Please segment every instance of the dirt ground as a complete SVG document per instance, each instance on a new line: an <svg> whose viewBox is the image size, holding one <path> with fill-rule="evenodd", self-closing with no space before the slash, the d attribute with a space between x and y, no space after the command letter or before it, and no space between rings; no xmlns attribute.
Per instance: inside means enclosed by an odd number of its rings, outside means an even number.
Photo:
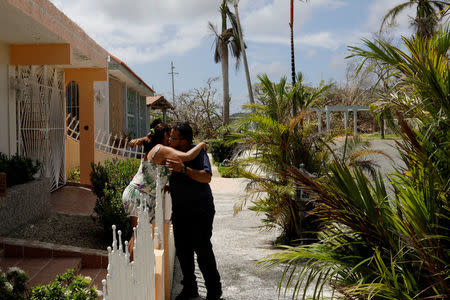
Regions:
<svg viewBox="0 0 450 300"><path fill-rule="evenodd" d="M6 237L37 241L95 249L106 250L110 243L111 238L105 238L103 235L103 230L101 225L95 222L91 216L70 215L57 213L53 213L50 217L38 220L34 222L24 225L4 236Z"/></svg>

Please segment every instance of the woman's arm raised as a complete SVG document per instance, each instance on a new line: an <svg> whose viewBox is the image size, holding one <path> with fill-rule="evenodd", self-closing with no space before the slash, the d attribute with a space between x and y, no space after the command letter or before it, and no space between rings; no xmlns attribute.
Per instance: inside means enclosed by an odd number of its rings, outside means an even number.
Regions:
<svg viewBox="0 0 450 300"><path fill-rule="evenodd" d="M187 152L183 152L170 147L159 145L155 146L148 154L148 159L152 159L153 162L157 164L164 164L167 159L176 160L180 160L183 162L190 161L197 157L201 150L207 150L208 148L207 143L201 142L193 148ZM155 150L158 152L154 155Z"/></svg>
<svg viewBox="0 0 450 300"><path fill-rule="evenodd" d="M196 158L202 150L208 151L208 146L205 142L201 142L198 144L193 148L186 152L179 151L173 148L171 148L178 157L182 162L190 161Z"/></svg>

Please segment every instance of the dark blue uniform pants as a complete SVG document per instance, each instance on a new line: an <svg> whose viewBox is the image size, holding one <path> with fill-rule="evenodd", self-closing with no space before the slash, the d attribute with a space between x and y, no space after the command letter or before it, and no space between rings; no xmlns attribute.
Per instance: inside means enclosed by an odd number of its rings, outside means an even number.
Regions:
<svg viewBox="0 0 450 300"><path fill-rule="evenodd" d="M212 229L214 213L208 214L199 214L201 215L190 214L187 216L182 216L174 214L172 218L176 251L176 255L180 263L183 276L183 284L185 289L190 290L197 288L196 277L194 273L195 269L194 258L194 251L197 256L197 262L205 280L205 284L209 295L221 295L221 289L220 276L217 269L216 262L211 243Z"/></svg>

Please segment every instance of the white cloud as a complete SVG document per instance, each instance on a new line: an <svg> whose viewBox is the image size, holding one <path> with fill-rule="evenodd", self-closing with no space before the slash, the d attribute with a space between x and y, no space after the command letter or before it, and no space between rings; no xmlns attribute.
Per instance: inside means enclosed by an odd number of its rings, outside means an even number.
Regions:
<svg viewBox="0 0 450 300"><path fill-rule="evenodd" d="M404 0L375 0L369 7L369 12L367 21L365 25L365 29L370 31L375 32L379 31L381 23L385 15L393 8L399 4L405 2ZM385 28L390 30L392 34L398 36L401 34L408 35L412 32L410 28L411 18L415 16L415 8L407 8L401 13L396 17L394 27L390 28L388 27L390 20L389 18L387 23L385 24Z"/></svg>
<svg viewBox="0 0 450 300"><path fill-rule="evenodd" d="M346 59L345 58L350 54L347 52L341 52L331 57L331 58L328 69L335 71L338 70L345 70L347 63Z"/></svg>
<svg viewBox="0 0 450 300"><path fill-rule="evenodd" d="M250 3L251 0L246 0L243 4L247 12L241 16L243 27L247 31L243 34L250 41L265 43L290 44L289 18L289 1L283 0L275 0L269 4L262 0L255 0ZM296 0L294 15L294 32L300 32L306 23L312 18L314 13L320 13L320 10L327 9L332 10L347 5L345 2L338 0L317 0L306 3L302 3ZM319 43L309 42L321 36L325 33L318 33L316 34L310 34L308 38L297 38L296 43L309 45L329 47L329 43L324 45Z"/></svg>
<svg viewBox="0 0 450 300"><path fill-rule="evenodd" d="M120 0L80 0L76 1L68 0L51 0L60 9L83 28L90 36L111 53L128 63L139 62L147 62L169 55L181 55L203 43L209 34L207 26L208 21L219 24L220 17L218 11L219 1L205 0L167 0L163 1L151 0L135 0L127 2ZM266 43L289 44L289 1L283 0L242 0L239 5L242 22L246 32L246 37L250 41ZM295 1L295 31L300 32L305 23L312 18L313 13L319 13L323 9L336 9L347 4L341 0L317 0L306 3ZM332 49L338 48L339 42L328 32L320 32L296 37L296 44Z"/></svg>
<svg viewBox="0 0 450 300"><path fill-rule="evenodd" d="M282 76L286 75L289 71L289 67L286 65L278 61L277 61L267 64L266 64L258 62L252 64L249 69L251 74L253 78L257 78L257 75L267 74L269 78L273 81L275 81Z"/></svg>
<svg viewBox="0 0 450 300"><path fill-rule="evenodd" d="M304 35L300 37L295 39L295 43L297 44L301 44L309 46L319 47L329 49L335 49L339 47L342 43L343 41L336 38L336 35L331 33L332 32L319 32L319 33Z"/></svg>
<svg viewBox="0 0 450 300"><path fill-rule="evenodd" d="M207 21L218 18L217 5L214 1L196 0L186 0L182 1L174 0L157 1L153 0L134 0L127 3L121 0L100 0L96 1L84 0L75 1L63 0L53 0L54 4L74 21L102 46L114 55L128 63L139 62L148 62L167 55L180 55L198 46L208 35Z"/></svg>

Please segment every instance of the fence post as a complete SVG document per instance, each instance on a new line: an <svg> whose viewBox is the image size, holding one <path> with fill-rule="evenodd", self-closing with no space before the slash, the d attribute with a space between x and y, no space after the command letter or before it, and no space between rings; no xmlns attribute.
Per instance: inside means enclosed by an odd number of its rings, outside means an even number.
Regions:
<svg viewBox="0 0 450 300"><path fill-rule="evenodd" d="M322 112L319 108L317 111L318 119L318 132L321 133L322 133Z"/></svg>
<svg viewBox="0 0 450 300"><path fill-rule="evenodd" d="M347 129L348 127L348 118L349 114L348 110L345 110L344 113L344 128Z"/></svg>
<svg viewBox="0 0 450 300"><path fill-rule="evenodd" d="M357 134L357 111L358 111L355 107L353 110L354 117L353 115L354 119L354 129L353 127L354 134L352 135L356 136Z"/></svg>
<svg viewBox="0 0 450 300"><path fill-rule="evenodd" d="M328 133L330 129L330 111L328 106L325 106L326 118L326 127Z"/></svg>

